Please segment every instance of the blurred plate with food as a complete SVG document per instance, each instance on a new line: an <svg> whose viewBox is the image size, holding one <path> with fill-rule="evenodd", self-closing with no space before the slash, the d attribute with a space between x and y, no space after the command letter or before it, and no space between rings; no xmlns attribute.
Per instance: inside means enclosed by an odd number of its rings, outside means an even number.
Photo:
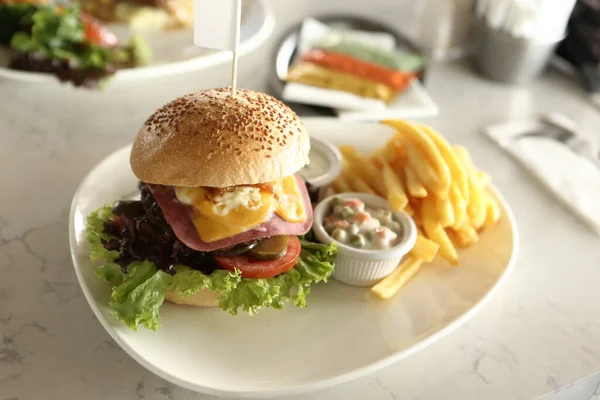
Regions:
<svg viewBox="0 0 600 400"><path fill-rule="evenodd" d="M138 80L193 71L224 63L232 58L229 52L196 47L193 42L193 5L191 0L79 0L79 4L72 3L59 6L43 1L0 0L0 78L27 81L42 81L56 78L80 86L95 87L107 80ZM239 53L240 57L254 50L268 38L274 27L274 15L264 0L243 0Z"/></svg>
<svg viewBox="0 0 600 400"><path fill-rule="evenodd" d="M355 17L325 17L318 20L310 18L304 20L300 27L293 30L281 43L275 60L276 76L273 86L279 96L288 102L329 108L342 119L353 120L374 120L390 118L412 118L434 116L439 113L438 107L429 95L422 84L426 67L426 59L419 49L397 33L381 24Z"/></svg>

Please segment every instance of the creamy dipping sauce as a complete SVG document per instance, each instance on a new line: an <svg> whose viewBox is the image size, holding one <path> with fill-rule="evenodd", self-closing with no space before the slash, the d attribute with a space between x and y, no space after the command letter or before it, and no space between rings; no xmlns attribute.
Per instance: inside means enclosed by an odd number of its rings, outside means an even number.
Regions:
<svg viewBox="0 0 600 400"><path fill-rule="evenodd" d="M298 173L303 180L308 181L321 176L328 172L331 168L331 163L326 155L319 151L314 151L311 149L309 156L309 163L302 168Z"/></svg>
<svg viewBox="0 0 600 400"><path fill-rule="evenodd" d="M342 199L337 197L332 200L330 213L323 219L323 224L326 231L334 240L349 246L360 249L373 250L391 249L400 241L402 230L400 223L396 221L391 211L384 208L367 206L363 201L355 198Z"/></svg>
<svg viewBox="0 0 600 400"><path fill-rule="evenodd" d="M336 147L325 141L311 136L310 141L310 151L308 156L309 162L297 174L315 189L320 188L327 188L338 176L342 168L342 155Z"/></svg>

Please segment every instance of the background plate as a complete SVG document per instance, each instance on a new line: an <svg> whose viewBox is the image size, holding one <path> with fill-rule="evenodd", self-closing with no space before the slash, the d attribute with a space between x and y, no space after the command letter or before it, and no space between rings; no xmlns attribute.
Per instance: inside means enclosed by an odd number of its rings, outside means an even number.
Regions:
<svg viewBox="0 0 600 400"><path fill-rule="evenodd" d="M161 308L162 326L156 333L142 328L137 332L128 329L114 319L108 305L110 289L94 276L85 239L85 218L95 208L112 202L135 189L137 182L129 167L129 147L125 147L109 156L93 169L81 184L73 199L70 219L70 243L75 270L84 293L96 316L115 341L138 362L156 374L176 384L196 391L220 395L270 396L275 397L327 387L374 371L401 359L427 346L458 327L483 307L500 286L514 265L517 249L517 230L512 213L502 197L496 194L503 209L503 216L494 228L483 233L478 244L461 252L461 266L453 269L440 260L428 265L389 302L366 298L369 289L346 286L331 279L330 283L314 285L305 310L289 306L280 311L264 310L256 316L239 315L234 317L217 308L197 309L166 304ZM391 129L381 125L344 122L328 119L305 119L306 127L311 134L338 144L353 144L365 152L383 144L392 133Z"/></svg>
<svg viewBox="0 0 600 400"><path fill-rule="evenodd" d="M193 44L193 27L175 30L152 35L145 37L152 50L152 57L151 64L146 66L118 71L113 79L121 81L145 79L188 72L203 69L229 61L232 57L231 52L199 48ZM272 34L275 24L275 17L271 8L265 0L246 0L240 34L240 44L238 50L238 56L243 56L257 49ZM47 80L56 80L55 76L48 74L13 70L8 68L11 53L5 49L0 49L0 78L33 82ZM118 24L110 26L121 39L127 39L131 34L128 28Z"/></svg>
<svg viewBox="0 0 600 400"><path fill-rule="evenodd" d="M427 69L427 62L424 69L405 91L396 97L394 101L384 110L370 111L335 110L331 108L307 104L303 104L286 101L299 115L324 116L338 116L341 120L358 121L375 121L390 118L421 118L435 116L439 114L438 106L429 95L424 86ZM392 36L395 40L397 48L420 54L424 54L417 46L395 29L377 21L357 16L347 15L324 15L311 17L336 29L350 29L374 32L384 32ZM273 71L269 81L270 88L274 95L281 99L286 82L285 78L290 67L296 56L300 32L302 27L302 22L284 34L278 45L272 64Z"/></svg>

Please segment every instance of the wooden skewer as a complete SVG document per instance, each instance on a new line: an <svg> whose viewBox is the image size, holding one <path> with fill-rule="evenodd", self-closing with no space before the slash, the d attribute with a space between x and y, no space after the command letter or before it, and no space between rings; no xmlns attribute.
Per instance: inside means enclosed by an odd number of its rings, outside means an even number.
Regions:
<svg viewBox="0 0 600 400"><path fill-rule="evenodd" d="M237 78L237 68L238 62L237 45L233 52L232 73L231 98L235 98L236 94ZM242 1L238 0L236 5L237 9L237 19L236 17L237 22L235 28L235 43L239 44L240 37L240 33Z"/></svg>
<svg viewBox="0 0 600 400"><path fill-rule="evenodd" d="M233 51L232 75L231 96L233 98L235 98L236 94L237 72L237 66L238 60L237 51Z"/></svg>

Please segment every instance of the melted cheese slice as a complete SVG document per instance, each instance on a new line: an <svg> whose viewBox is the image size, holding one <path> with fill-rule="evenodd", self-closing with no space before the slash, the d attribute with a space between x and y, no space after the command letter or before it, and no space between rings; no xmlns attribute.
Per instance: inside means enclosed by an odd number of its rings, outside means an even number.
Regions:
<svg viewBox="0 0 600 400"><path fill-rule="evenodd" d="M273 212L286 221L294 223L306 221L303 199L294 176L289 176L272 183L273 191L264 191L252 186L240 186L229 192L209 198L204 188L176 187L175 192L177 199L183 203L193 207L192 220L201 240L206 243L228 238L259 226L270 218Z"/></svg>

